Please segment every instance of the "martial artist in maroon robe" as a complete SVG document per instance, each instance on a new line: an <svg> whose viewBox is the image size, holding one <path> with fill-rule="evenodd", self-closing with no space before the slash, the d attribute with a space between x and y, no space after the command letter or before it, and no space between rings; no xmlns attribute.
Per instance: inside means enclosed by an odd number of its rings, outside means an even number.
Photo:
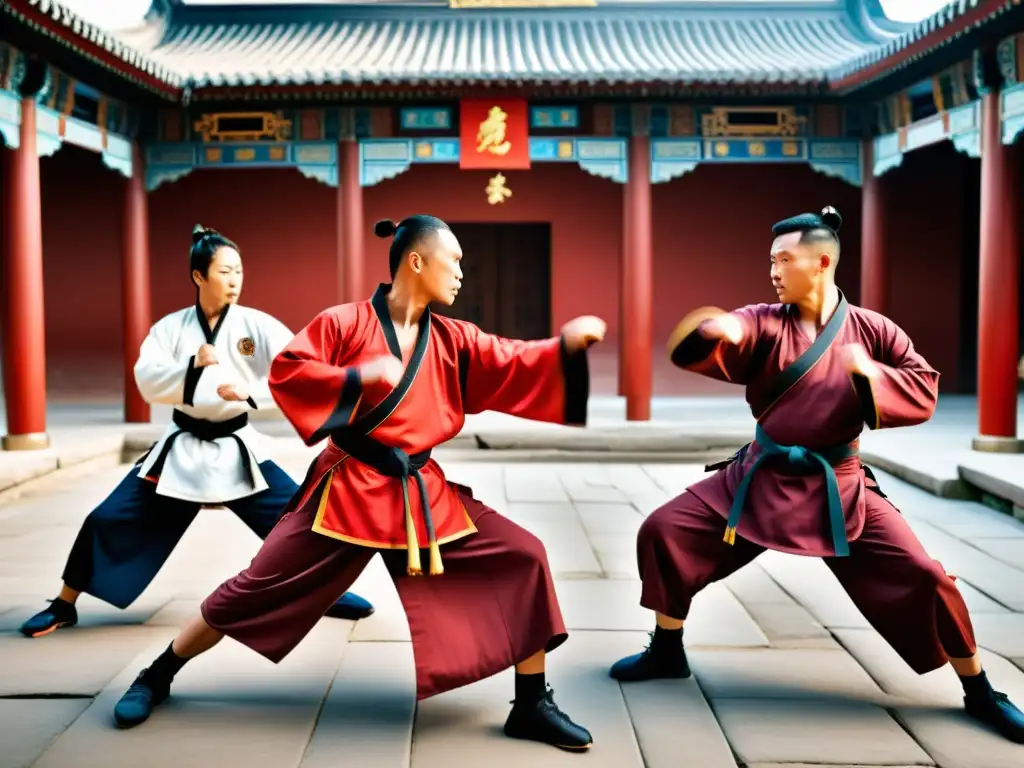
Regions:
<svg viewBox="0 0 1024 768"><path fill-rule="evenodd" d="M1024 716L1004 695L992 690L981 668L967 607L953 580L926 552L896 508L889 502L858 455L859 436L865 423L872 429L915 425L930 419L936 403L938 375L916 351L907 335L884 315L850 305L834 283L841 217L830 207L820 215L804 214L775 224L770 273L781 303L750 305L728 314L713 307L695 311L682 320L669 340L669 354L675 366L742 385L757 424L754 441L725 462L708 468L717 471L650 515L640 529L637 544L643 606L656 611L657 626L647 650L613 664L611 676L624 682L690 675L682 640L682 626L696 592L747 564L767 549L822 557L869 622L916 672L923 674L950 662L962 678L967 712L1016 741L1024 741Z"/></svg>
<svg viewBox="0 0 1024 768"><path fill-rule="evenodd" d="M390 251L391 285L381 285L371 300L335 307L320 314L274 359L269 384L276 403L309 445L329 438L290 506L248 568L219 587L202 603L201 614L131 686L114 710L120 726L138 725L168 695L171 679L184 662L228 635L276 663L292 650L378 551L394 579L410 624L420 700L516 666L516 697L504 730L509 736L540 741L568 749L586 749L592 736L558 709L545 682L544 656L567 639L543 543L475 499L470 489L449 482L429 451L459 433L466 413L493 410L545 422L584 425L589 385L585 348L604 337L604 322L589 316L569 322L559 338L527 342L488 335L472 324L431 314L429 303L452 304L461 284L461 248L447 224L433 217L413 216L398 224L379 222L374 232L394 239Z"/></svg>

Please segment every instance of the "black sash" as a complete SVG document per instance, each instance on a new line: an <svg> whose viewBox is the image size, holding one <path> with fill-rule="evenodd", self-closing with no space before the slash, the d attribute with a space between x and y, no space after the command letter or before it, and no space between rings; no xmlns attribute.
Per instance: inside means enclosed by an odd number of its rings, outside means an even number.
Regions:
<svg viewBox="0 0 1024 768"><path fill-rule="evenodd" d="M428 307L420 318L417 341L400 383L384 399L350 424L331 431L331 439L337 447L354 459L366 464L383 475L401 480L405 513L408 559L407 571L411 575L422 575L419 544L409 499L409 478L413 477L419 490L430 555L430 575L440 575L443 569L433 524L427 488L419 471L429 460L430 450L411 456L401 449L383 444L369 435L387 420L408 393L418 373L429 343L431 327L431 315ZM390 352L400 360L402 353L387 305L387 295L391 285L380 284L371 301L382 328Z"/></svg>
<svg viewBox="0 0 1024 768"><path fill-rule="evenodd" d="M203 441L214 441L221 438L232 437L238 445L246 478L251 487L255 488L256 484L249 450L236 432L248 424L248 413L243 413L230 419L219 422L197 419L175 409L173 413L173 422L179 427L179 431L173 433L167 437L157 458L150 470L149 475L153 477L159 476L175 440L183 433L188 433ZM142 464L152 450L151 448L136 464Z"/></svg>

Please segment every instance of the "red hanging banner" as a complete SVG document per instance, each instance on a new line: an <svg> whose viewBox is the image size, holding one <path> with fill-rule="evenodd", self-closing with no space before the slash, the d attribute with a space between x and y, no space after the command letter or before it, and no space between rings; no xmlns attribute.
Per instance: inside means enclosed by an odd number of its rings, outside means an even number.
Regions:
<svg viewBox="0 0 1024 768"><path fill-rule="evenodd" d="M461 100L460 107L460 169L473 169L521 170L530 168L528 108L526 99L504 99L482 100Z"/></svg>

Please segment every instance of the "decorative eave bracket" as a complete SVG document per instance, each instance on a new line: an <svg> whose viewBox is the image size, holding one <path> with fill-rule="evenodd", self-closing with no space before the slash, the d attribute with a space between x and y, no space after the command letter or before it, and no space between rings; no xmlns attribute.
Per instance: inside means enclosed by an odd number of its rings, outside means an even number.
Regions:
<svg viewBox="0 0 1024 768"><path fill-rule="evenodd" d="M151 192L165 183L175 181L189 174L193 169L214 167L229 168L264 168L273 167L294 168L307 177L332 187L338 184L337 142L291 142L215 143L186 142L153 144L146 147L146 189Z"/></svg>
<svg viewBox="0 0 1024 768"><path fill-rule="evenodd" d="M895 132L876 137L874 141L874 154L873 175L877 177L901 165L905 154L923 147L949 140L957 150L973 158L980 158L980 101L974 101L913 123Z"/></svg>
<svg viewBox="0 0 1024 768"><path fill-rule="evenodd" d="M693 171L699 164L738 163L750 164L790 162L808 164L817 171L856 186L861 184L861 148L859 140L831 138L745 138L724 137L720 138L660 138L651 140L651 183L665 183Z"/></svg>
<svg viewBox="0 0 1024 768"><path fill-rule="evenodd" d="M415 163L458 163L460 155L459 138L414 138L360 139L360 186L371 186L404 173ZM585 171L621 184L626 182L628 177L627 142L621 138L530 137L530 162L574 162Z"/></svg>

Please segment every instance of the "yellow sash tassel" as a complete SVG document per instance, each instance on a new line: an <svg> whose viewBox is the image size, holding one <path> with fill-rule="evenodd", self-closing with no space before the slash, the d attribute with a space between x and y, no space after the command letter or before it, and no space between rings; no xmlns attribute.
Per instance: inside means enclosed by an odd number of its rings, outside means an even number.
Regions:
<svg viewBox="0 0 1024 768"><path fill-rule="evenodd" d="M736 529L731 526L726 526L725 533L723 539L724 542L730 545L734 545L736 536Z"/></svg>
<svg viewBox="0 0 1024 768"><path fill-rule="evenodd" d="M415 524L412 515L407 482L403 480L402 485L405 514L407 541L407 573L411 576L421 576L423 572L420 557L419 544Z"/></svg>
<svg viewBox="0 0 1024 768"><path fill-rule="evenodd" d="M429 548L430 554L429 574L433 576L436 575L440 575L444 573L444 569L441 557L439 546L435 540L430 542Z"/></svg>

